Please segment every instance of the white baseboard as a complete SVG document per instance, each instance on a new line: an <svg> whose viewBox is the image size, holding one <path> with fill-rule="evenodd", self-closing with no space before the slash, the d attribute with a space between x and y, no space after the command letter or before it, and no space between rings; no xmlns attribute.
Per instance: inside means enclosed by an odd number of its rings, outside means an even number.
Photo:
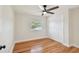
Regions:
<svg viewBox="0 0 79 59"><path fill-rule="evenodd" d="M15 42L13 42L11 46L10 51L12 54L15 44Z"/></svg>
<svg viewBox="0 0 79 59"><path fill-rule="evenodd" d="M64 45L68 47L73 46L68 44L63 43L58 40L54 40L56 39L54 37L44 36L42 37L38 37L34 38L26 39L15 41L15 43L17 43L27 41L39 39L45 38L49 38L58 42L59 42ZM79 47L79 46L74 45L75 47Z"/></svg>
<svg viewBox="0 0 79 59"><path fill-rule="evenodd" d="M61 43L64 45L68 47L70 47L72 46L64 43Z"/></svg>
<svg viewBox="0 0 79 59"><path fill-rule="evenodd" d="M71 46L79 48L79 45L75 44L71 43L73 44L70 44L70 47L73 47Z"/></svg>
<svg viewBox="0 0 79 59"><path fill-rule="evenodd" d="M58 41L60 40L55 40L57 38L51 37L48 38L52 39L66 46L66 47L70 47L70 45L69 44L65 44L65 43Z"/></svg>
<svg viewBox="0 0 79 59"><path fill-rule="evenodd" d="M72 46L79 48L79 45L73 44Z"/></svg>
<svg viewBox="0 0 79 59"><path fill-rule="evenodd" d="M46 38L48 38L48 36L44 36L42 37L38 37L27 39L19 40L14 42L17 43L27 41L39 39Z"/></svg>

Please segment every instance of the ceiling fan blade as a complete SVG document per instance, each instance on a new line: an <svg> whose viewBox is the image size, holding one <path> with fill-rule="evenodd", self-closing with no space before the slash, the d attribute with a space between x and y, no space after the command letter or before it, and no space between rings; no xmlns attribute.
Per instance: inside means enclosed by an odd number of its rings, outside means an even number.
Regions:
<svg viewBox="0 0 79 59"><path fill-rule="evenodd" d="M49 11L59 8L59 6L58 6L45 10L48 11Z"/></svg>
<svg viewBox="0 0 79 59"><path fill-rule="evenodd" d="M55 14L52 12L48 12L46 13Z"/></svg>

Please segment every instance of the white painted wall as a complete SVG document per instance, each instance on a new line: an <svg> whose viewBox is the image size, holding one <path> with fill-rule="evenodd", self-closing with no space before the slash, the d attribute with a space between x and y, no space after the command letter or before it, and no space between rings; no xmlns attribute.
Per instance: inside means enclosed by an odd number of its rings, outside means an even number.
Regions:
<svg viewBox="0 0 79 59"><path fill-rule="evenodd" d="M0 45L6 45L6 49L2 50L0 50L0 52L12 52L12 46L13 48L12 44L13 46L14 33L14 14L12 9L11 6L0 6L0 10L2 10L0 13L0 20L2 20L2 30L0 34L1 34L2 39L0 39Z"/></svg>
<svg viewBox="0 0 79 59"><path fill-rule="evenodd" d="M54 15L53 15L50 17L48 19L49 25L48 23L49 27L49 37L50 37L62 43L67 46L74 46L79 47L79 9L77 6L76 8L66 9L62 9L60 12L60 13L58 13ZM61 11L62 11L63 12L61 12Z"/></svg>
<svg viewBox="0 0 79 59"><path fill-rule="evenodd" d="M40 16L29 15L29 14L16 13L16 18L15 16L16 20L16 25L15 23L16 26L15 27L16 31L15 29L16 37L15 41L19 42L20 41L24 41L32 39L43 38L47 36L46 23L46 19L44 17ZM33 31L31 28L31 24L32 20L33 20L36 19L42 21L42 25L43 29L39 31Z"/></svg>
<svg viewBox="0 0 79 59"><path fill-rule="evenodd" d="M3 38L2 33L2 21L3 23L2 18L2 10L3 8L4 7L0 6L0 46L2 43Z"/></svg>
<svg viewBox="0 0 79 59"><path fill-rule="evenodd" d="M60 40L62 43L63 37L63 20L62 15L54 14L56 15L54 15L50 17L49 18L49 36L53 37L52 38L57 40L57 38L59 42Z"/></svg>
<svg viewBox="0 0 79 59"><path fill-rule="evenodd" d="M68 13L68 9L64 8L59 11L61 12L58 12L55 14L49 17L48 19L49 25L48 23L49 27L49 37L56 40L57 41L58 41L64 44L65 45L69 46L69 39L68 34L69 36L69 30L68 25L69 27L68 23L69 25L68 21L69 23Z"/></svg>
<svg viewBox="0 0 79 59"><path fill-rule="evenodd" d="M63 44L69 47L70 46L69 43L69 9L65 8L64 9L63 15L64 13L63 18Z"/></svg>
<svg viewBox="0 0 79 59"><path fill-rule="evenodd" d="M73 8L75 9L70 9L69 12L69 25L70 33L69 31L70 36L69 34L70 38L70 44L75 46L79 47L79 8Z"/></svg>

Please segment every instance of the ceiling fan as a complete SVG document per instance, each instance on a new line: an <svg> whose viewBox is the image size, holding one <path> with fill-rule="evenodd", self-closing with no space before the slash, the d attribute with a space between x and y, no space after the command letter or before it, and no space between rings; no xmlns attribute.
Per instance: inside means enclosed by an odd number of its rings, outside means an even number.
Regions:
<svg viewBox="0 0 79 59"><path fill-rule="evenodd" d="M55 13L49 11L59 8L59 6L57 6L47 9L47 5L42 5L44 6L40 7L42 10L42 16L46 14L46 13L53 14Z"/></svg>

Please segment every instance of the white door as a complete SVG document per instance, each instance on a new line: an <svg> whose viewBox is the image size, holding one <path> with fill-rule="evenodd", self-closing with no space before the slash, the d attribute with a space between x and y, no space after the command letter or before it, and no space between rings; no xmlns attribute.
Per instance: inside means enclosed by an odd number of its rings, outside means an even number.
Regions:
<svg viewBox="0 0 79 59"><path fill-rule="evenodd" d="M4 53L7 52L11 52L12 51L12 47L14 36L14 21L13 12L10 6L0 6L0 22L1 20L0 24L1 22L0 31L0 46L1 46L5 45L7 47L4 49L0 50L0 52Z"/></svg>

